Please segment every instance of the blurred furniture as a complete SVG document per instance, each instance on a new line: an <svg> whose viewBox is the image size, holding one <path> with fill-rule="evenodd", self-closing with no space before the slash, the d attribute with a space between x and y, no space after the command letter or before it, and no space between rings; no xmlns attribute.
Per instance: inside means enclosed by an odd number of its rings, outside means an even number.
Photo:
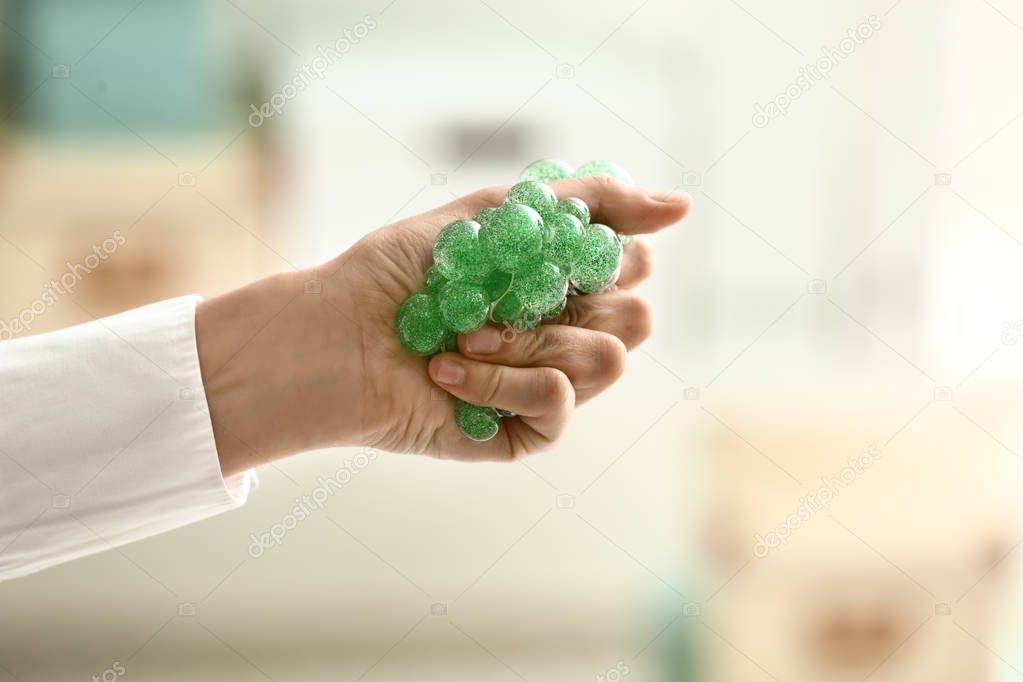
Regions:
<svg viewBox="0 0 1023 682"><path fill-rule="evenodd" d="M36 314L33 332L48 330L167 297L192 292L216 292L281 264L280 259L261 242L263 212L259 194L261 159L242 139L203 176L197 172L215 151L211 145L197 145L190 151L177 146L178 170L144 148L134 150L115 140L100 146L57 147L37 138L22 138L0 160L0 232L5 239L0 257L7 283L0 297L0 314L9 320L50 288L50 282L73 270L81 276L72 286L72 296L60 295L44 314ZM93 251L111 247L111 239L124 243L97 262Z"/></svg>
<svg viewBox="0 0 1023 682"><path fill-rule="evenodd" d="M913 418L914 408L890 400L901 393L888 386L885 391L837 392L821 399L819 387L803 396L792 393L712 409L722 422L709 423L705 450L717 495L709 539L721 589L704 611L706 680L843 680L969 682L992 679L997 661L988 648L995 646L999 601L1021 531L1015 504L1020 483L1017 461L991 433L1010 441L1017 430L1010 396L991 389L956 397L956 402L933 401ZM859 472L847 461L867 452L874 447L878 457Z"/></svg>
<svg viewBox="0 0 1023 682"><path fill-rule="evenodd" d="M267 132L248 127L242 96L258 101L248 85L256 81L235 35L219 22L218 9L195 0L183 2L151 1L135 6L114 2L33 1L12 0L0 6L6 29L0 66L7 75L2 100L7 103L0 154L0 267L5 283L0 290L0 319L31 318L31 333L50 330L167 297L192 292L213 293L289 265L267 241L266 217L275 193ZM70 295L50 285L70 271L78 274Z"/></svg>

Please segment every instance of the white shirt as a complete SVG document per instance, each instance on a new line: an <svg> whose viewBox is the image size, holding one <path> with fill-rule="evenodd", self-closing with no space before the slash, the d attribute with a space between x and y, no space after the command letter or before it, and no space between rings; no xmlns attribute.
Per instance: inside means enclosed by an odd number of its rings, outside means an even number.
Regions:
<svg viewBox="0 0 1023 682"><path fill-rule="evenodd" d="M200 372L195 335L195 308L200 297L190 296L165 301L53 333L0 342L0 580L24 575L63 562L160 533L242 505L258 481L253 470L226 479L222 477Z"/></svg>

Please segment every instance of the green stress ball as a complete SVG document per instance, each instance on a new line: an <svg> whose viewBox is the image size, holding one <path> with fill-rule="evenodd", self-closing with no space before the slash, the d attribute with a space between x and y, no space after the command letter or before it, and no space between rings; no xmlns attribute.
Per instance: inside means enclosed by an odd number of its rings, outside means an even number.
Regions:
<svg viewBox="0 0 1023 682"><path fill-rule="evenodd" d="M511 274L498 270L492 270L483 283L483 288L489 302L497 301L509 291L513 277Z"/></svg>
<svg viewBox="0 0 1023 682"><path fill-rule="evenodd" d="M525 308L514 292L509 291L495 303L490 312L490 319L496 323L510 325L523 316Z"/></svg>
<svg viewBox="0 0 1023 682"><path fill-rule="evenodd" d="M580 253L572 271L572 282L579 291L585 293L592 293L602 290L615 281L619 272L623 253L623 247L616 233L607 226L599 224L591 224L585 227Z"/></svg>
<svg viewBox="0 0 1023 682"><path fill-rule="evenodd" d="M514 292L509 292L493 306L490 317L495 322L509 327L518 332L535 329L543 319L541 313L525 307Z"/></svg>
<svg viewBox="0 0 1023 682"><path fill-rule="evenodd" d="M554 264L564 273L570 273L581 249L584 231L583 223L573 214L565 213L558 213L545 221L544 230L543 261Z"/></svg>
<svg viewBox="0 0 1023 682"><path fill-rule="evenodd" d="M575 197L571 197L557 201L554 210L557 213L567 213L575 216L584 226L589 224L591 217L589 207L582 199Z"/></svg>
<svg viewBox="0 0 1023 682"><path fill-rule="evenodd" d="M516 184L510 188L505 197L505 203L523 204L533 209L542 216L548 215L552 210L557 202L557 198L553 190L547 185L542 182L532 181L524 181Z"/></svg>
<svg viewBox="0 0 1023 682"><path fill-rule="evenodd" d="M562 179L572 178L574 170L572 166L563 161L555 159L541 159L530 164L522 171L518 179L521 180L532 180L544 182Z"/></svg>
<svg viewBox="0 0 1023 682"><path fill-rule="evenodd" d="M520 318L519 318L512 323L512 327L520 332L525 331L532 330L538 327L542 321L542 314L536 311L529 310L527 309Z"/></svg>
<svg viewBox="0 0 1023 682"><path fill-rule="evenodd" d="M551 320L560 316L565 310L567 306L567 298L564 298L555 306L543 313L542 318L544 320Z"/></svg>
<svg viewBox="0 0 1023 682"><path fill-rule="evenodd" d="M553 263L541 263L536 269L521 273L515 278L512 284L512 291L525 309L538 315L549 310L566 298L568 285L568 278Z"/></svg>
<svg viewBox="0 0 1023 682"><path fill-rule="evenodd" d="M426 355L434 353L441 345L447 332L436 305L428 294L414 294L405 300L399 308L396 317L396 328L399 341L406 349L415 354Z"/></svg>
<svg viewBox="0 0 1023 682"><path fill-rule="evenodd" d="M496 212L496 208L492 207L485 207L478 212L474 218L474 219L481 227L487 224L492 216Z"/></svg>
<svg viewBox="0 0 1023 682"><path fill-rule="evenodd" d="M494 408L475 405L462 400L458 400L455 409L455 420L458 427L465 436L475 441L482 442L490 440L498 433L501 416Z"/></svg>
<svg viewBox="0 0 1023 682"><path fill-rule="evenodd" d="M506 203L496 209L485 228L480 229L478 239L483 254L493 266L505 272L514 273L533 260L541 252L543 238L541 216L533 209L522 204Z"/></svg>
<svg viewBox="0 0 1023 682"><path fill-rule="evenodd" d="M457 280L480 281L486 273L485 263L481 254L479 238L480 224L473 220L456 220L443 228L436 238L433 250L434 262L438 273L449 280Z"/></svg>
<svg viewBox="0 0 1023 682"><path fill-rule="evenodd" d="M439 351L442 352L459 352L458 341L458 333L451 331L447 331L442 341Z"/></svg>
<svg viewBox="0 0 1023 682"><path fill-rule="evenodd" d="M428 355L440 352L458 352L458 334L474 332L489 320L517 333L536 328L542 321L555 319L565 311L570 283L578 293L596 293L614 282L619 274L625 240L605 225L591 224L590 209L583 200L573 197L559 199L547 182L572 177L608 175L630 184L632 180L620 166L606 161L592 161L575 170L562 160L544 159L529 165L508 191L501 206L481 208L473 220L457 220L444 227L437 236L433 250L434 264L425 274L422 292L409 296L396 311L396 330L400 343L413 354ZM513 414L495 408L475 405L459 400L455 408L455 421L461 432L474 441L486 441L497 435L501 418Z"/></svg>
<svg viewBox="0 0 1023 682"><path fill-rule="evenodd" d="M606 175L617 179L623 183L630 186L634 184L630 175L620 166L612 162L604 161L591 161L580 166L574 173L574 177L584 177Z"/></svg>
<svg viewBox="0 0 1023 682"><path fill-rule="evenodd" d="M428 270L426 274L424 285L426 292L432 297L436 299L441 289L448 283L448 279L440 273L439 268L435 265Z"/></svg>
<svg viewBox="0 0 1023 682"><path fill-rule="evenodd" d="M440 316L447 329L459 333L467 333L477 330L486 320L490 306L482 287L459 281L448 282L441 290L437 299Z"/></svg>

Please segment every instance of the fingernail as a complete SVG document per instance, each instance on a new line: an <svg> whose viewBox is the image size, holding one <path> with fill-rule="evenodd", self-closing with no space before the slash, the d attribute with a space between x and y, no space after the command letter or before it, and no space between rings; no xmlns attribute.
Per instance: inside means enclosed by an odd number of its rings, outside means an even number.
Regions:
<svg viewBox="0 0 1023 682"><path fill-rule="evenodd" d="M458 362L445 358L438 361L435 376L436 382L448 385L458 385L464 381L466 374L465 368Z"/></svg>
<svg viewBox="0 0 1023 682"><path fill-rule="evenodd" d="M501 334L495 327L485 326L467 336L466 341L466 348L469 353L480 354L487 354L496 352L501 346L502 342Z"/></svg>

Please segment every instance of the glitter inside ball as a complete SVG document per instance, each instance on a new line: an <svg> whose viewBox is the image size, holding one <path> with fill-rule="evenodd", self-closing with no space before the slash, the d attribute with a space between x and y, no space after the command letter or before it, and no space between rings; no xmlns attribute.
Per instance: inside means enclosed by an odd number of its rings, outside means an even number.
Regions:
<svg viewBox="0 0 1023 682"><path fill-rule="evenodd" d="M630 186L634 184L630 175L620 165L607 161L591 161L580 166L574 173L574 177L584 177L606 175L617 179L623 183Z"/></svg>
<svg viewBox="0 0 1023 682"><path fill-rule="evenodd" d="M455 409L455 420L458 427L463 434L472 440L480 442L491 440L498 433L501 416L496 409L472 404L462 400L458 400Z"/></svg>
<svg viewBox="0 0 1023 682"><path fill-rule="evenodd" d="M486 273L483 259L481 254L479 238L480 224L473 220L457 220L444 227L435 240L433 254L437 272L450 280L458 280L479 281Z"/></svg>
<svg viewBox="0 0 1023 682"><path fill-rule="evenodd" d="M542 320L541 313L525 307L514 292L509 292L496 303L491 311L490 317L495 322L506 326L517 332L522 332L536 328Z"/></svg>
<svg viewBox="0 0 1023 682"><path fill-rule="evenodd" d="M513 278L512 274L497 270L493 270L483 282L483 288L488 300L492 302L498 300L508 292Z"/></svg>
<svg viewBox="0 0 1023 682"><path fill-rule="evenodd" d="M571 197L557 201L554 211L558 213L567 213L575 216L584 226L589 224L591 217L588 205L581 199L577 197Z"/></svg>
<svg viewBox="0 0 1023 682"><path fill-rule="evenodd" d="M413 294L402 303L397 312L396 321L397 335L401 344L412 353L420 355L427 355L436 351L443 341L446 331L435 302L426 294Z"/></svg>
<svg viewBox="0 0 1023 682"><path fill-rule="evenodd" d="M441 289L438 299L438 306L441 318L447 329L461 333L467 333L477 330L486 320L489 309L489 302L481 287L461 282L450 282Z"/></svg>
<svg viewBox="0 0 1023 682"><path fill-rule="evenodd" d="M448 331L442 341L440 349L441 352L459 352L458 341L458 334L452 331Z"/></svg>
<svg viewBox="0 0 1023 682"><path fill-rule="evenodd" d="M506 203L496 210L486 227L481 229L479 235L479 243L483 253L492 265L505 272L514 273L540 253L542 246L542 219L534 209L520 204Z"/></svg>
<svg viewBox="0 0 1023 682"><path fill-rule="evenodd" d="M516 277L512 285L512 290L525 309L539 314L550 309L566 298L568 283L567 277L553 263L542 263L538 268L522 273Z"/></svg>
<svg viewBox="0 0 1023 682"><path fill-rule="evenodd" d="M481 227L487 224L497 209L493 207L485 207L478 212L474 218L474 219Z"/></svg>
<svg viewBox="0 0 1023 682"><path fill-rule="evenodd" d="M507 193L505 199L506 203L522 204L534 209L539 214L543 216L549 213L557 202L557 198L553 190L547 185L542 182L534 181L523 181L512 186Z"/></svg>
<svg viewBox="0 0 1023 682"><path fill-rule="evenodd" d="M542 321L542 317L541 313L527 309L519 318L514 321L511 325L516 331L522 332L535 329L539 326Z"/></svg>
<svg viewBox="0 0 1023 682"><path fill-rule="evenodd" d="M592 293L604 289L617 278L621 264L623 249L617 234L607 226L599 224L591 224L585 227L581 251L572 271L572 284L582 293Z"/></svg>
<svg viewBox="0 0 1023 682"><path fill-rule="evenodd" d="M584 230L583 225L577 217L568 213L559 213L544 222L544 236L543 257L544 261L555 265L564 272L571 272L572 267L580 252L583 239Z"/></svg>
<svg viewBox="0 0 1023 682"><path fill-rule="evenodd" d="M557 318L563 313L567 306L567 298L561 300L558 304L544 312L542 315L542 320L551 320Z"/></svg>
<svg viewBox="0 0 1023 682"><path fill-rule="evenodd" d="M508 292L496 302L490 312L490 319L495 322L502 324L512 324L523 315L525 308L514 292Z"/></svg>
<svg viewBox="0 0 1023 682"><path fill-rule="evenodd" d="M529 164L522 172L519 177L519 180L551 181L568 178L572 177L574 171L572 166L563 161L555 159L542 159Z"/></svg>
<svg viewBox="0 0 1023 682"><path fill-rule="evenodd" d="M433 266L427 271L425 279L424 287L429 295L436 298L443 287L448 283L448 279L442 275L437 267Z"/></svg>

